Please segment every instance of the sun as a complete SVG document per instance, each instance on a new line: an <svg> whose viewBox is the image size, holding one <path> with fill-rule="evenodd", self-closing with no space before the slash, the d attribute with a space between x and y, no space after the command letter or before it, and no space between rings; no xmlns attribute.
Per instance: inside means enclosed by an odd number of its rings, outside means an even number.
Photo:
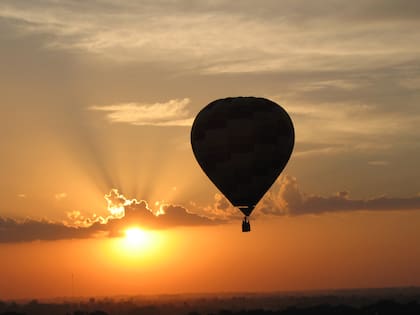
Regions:
<svg viewBox="0 0 420 315"><path fill-rule="evenodd" d="M135 248L141 248L148 247L148 246L150 242L150 238L147 232L137 227L132 227L125 230L125 242L128 247Z"/></svg>
<svg viewBox="0 0 420 315"><path fill-rule="evenodd" d="M112 240L112 250L116 257L123 259L120 261L131 262L138 262L139 259L143 260L153 259L157 259L161 254L165 236L164 233L152 230L144 229L136 225L126 226L122 231L121 237Z"/></svg>

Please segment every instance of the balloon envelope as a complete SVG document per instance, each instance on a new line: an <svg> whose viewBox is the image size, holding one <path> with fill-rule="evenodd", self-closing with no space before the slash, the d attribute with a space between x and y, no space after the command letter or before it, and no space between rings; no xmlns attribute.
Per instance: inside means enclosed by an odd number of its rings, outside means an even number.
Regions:
<svg viewBox="0 0 420 315"><path fill-rule="evenodd" d="M268 99L251 97L237 97L216 100L210 103L199 112L194 121L191 132L191 143L194 154L200 166L214 184L234 206L238 207L246 215L250 215L254 207L274 182L286 165L291 155L294 144L294 130L292 121L286 111L281 107Z"/></svg>

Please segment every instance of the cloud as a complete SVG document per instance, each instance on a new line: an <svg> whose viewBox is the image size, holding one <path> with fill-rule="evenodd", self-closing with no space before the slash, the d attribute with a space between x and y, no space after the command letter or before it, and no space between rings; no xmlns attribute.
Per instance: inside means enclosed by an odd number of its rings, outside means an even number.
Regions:
<svg viewBox="0 0 420 315"><path fill-rule="evenodd" d="M348 191L343 191L327 197L316 195L309 195L302 192L299 187L296 178L289 176L285 176L281 181L275 184L265 196L257 207L257 211L264 214L279 215L288 215L319 214L331 212L350 211L387 211L420 210L420 197L416 196L405 198L392 197L382 196L369 199L351 199Z"/></svg>
<svg viewBox="0 0 420 315"><path fill-rule="evenodd" d="M175 63L187 69L198 68L207 73L236 73L295 69L302 71L308 68L329 71L339 68L354 69L373 69L417 58L420 49L416 43L419 33L418 5L412 2L364 1L352 6L343 3L336 5L333 0L309 5L307 1L265 1L263 6L255 1L243 1L239 4L233 4L229 1L202 1L193 4L189 1L170 2L162 1L121 2L117 5L109 2L95 2L83 3L68 0L64 5L53 0L38 2L1 1L0 16L18 24L21 32L47 34L51 35L47 46L52 49L79 50L114 60L129 62L142 60Z"/></svg>
<svg viewBox="0 0 420 315"><path fill-rule="evenodd" d="M221 194L217 193L214 196L214 203L202 209L206 216L216 219L219 219L225 221L239 220L243 218L242 213L230 203L226 197Z"/></svg>
<svg viewBox="0 0 420 315"><path fill-rule="evenodd" d="M28 2L4 1L0 2L0 14L4 23L9 22L10 33L46 35L48 49L84 52L76 56L105 56L107 63L124 68L127 62L140 72L153 65L193 82L213 77L223 85L225 74L237 79L243 90L257 91L286 105L296 123L297 141L312 142L322 138L324 143L341 144L341 148L329 148L296 155L301 157L353 152L358 148L364 151L383 151L401 144L401 139L409 139L413 144L418 143L419 103L418 83L420 47L417 43L420 33L419 5L411 1L389 1L379 0L359 1L354 4L325 0L312 5L305 1L265 1L263 6L254 1L241 1L240 5L225 1L201 1L193 4L187 1L151 1L111 3L67 1L58 5L56 1ZM148 103L123 103L93 107L103 111L110 122L146 125L191 125L192 119L185 107L172 107L178 112L164 111L165 106L147 107ZM274 82L281 87L280 96L273 95L278 89L270 89ZM170 81L162 73L162 86Z"/></svg>
<svg viewBox="0 0 420 315"><path fill-rule="evenodd" d="M166 229L181 226L200 226L224 224L233 220L239 220L243 217L239 210L232 206L222 194L215 194L214 204L201 209L203 215L199 215L180 205L164 204L156 211L152 210L145 200L128 199L113 188L105 197L108 207L109 214L105 216L94 215L86 216L78 211L72 211L67 214L68 219L63 222L57 222L46 220L0 218L0 243L25 242L40 240L81 239L97 237L122 237L126 228L134 225L147 229ZM342 191L330 196L311 195L303 193L300 189L296 178L289 176L284 176L280 181L276 182L256 207L253 216L267 215L282 216L286 215L293 216L309 214L319 214L348 211L401 211L420 210L420 194L407 198L390 197L384 196L368 199L352 199L348 191ZM194 203L192 207L198 207Z"/></svg>
<svg viewBox="0 0 420 315"><path fill-rule="evenodd" d="M219 219L213 219L193 213L181 206L168 204L164 205L155 213L144 200L128 199L123 195L119 193L117 189L112 189L105 197L108 205L109 215L105 216L99 216L95 214L91 216L84 216L78 211L72 211L67 214L68 219L64 222L57 222L45 220L39 220L29 219L19 220L0 217L0 243L25 242L40 240L80 239L98 237L119 237L124 235L124 230L133 225L148 229L166 229L178 226L201 226L219 224L224 222Z"/></svg>
<svg viewBox="0 0 420 315"><path fill-rule="evenodd" d="M126 227L127 224L138 224L143 227L155 229L170 228L178 226L186 226L209 225L218 224L222 221L215 219L213 219L193 213L183 206L170 204L161 204L157 211L153 211L149 206L147 202L143 200L131 199L132 200L126 198L115 189L112 189L110 193L105 196L108 203L108 208L112 215L112 217L107 218L108 224L117 226ZM119 209L123 211L121 214L111 209ZM121 220L113 220L118 216Z"/></svg>
<svg viewBox="0 0 420 315"><path fill-rule="evenodd" d="M334 156L338 155L357 158L362 156L366 159L373 160L380 159L380 156L400 154L405 151L404 155L409 156L413 155L407 151L418 148L418 132L416 135L416 127L420 122L420 117L417 109L413 107L419 97L398 86L397 82L390 82L390 78L384 78L376 81L374 85L360 87L350 91L337 90L330 87L323 87L320 92L309 92L297 85L291 95L280 97L272 96L271 98L280 104L284 103L294 122L296 134L296 146L293 156L300 159L324 156ZM402 97L400 101L392 100L392 96L384 96L391 90ZM382 91L377 95L371 95L373 91ZM397 103L402 104L400 108L394 105ZM358 80L351 78L351 82ZM411 95L406 101L407 95ZM329 97L329 101L325 95Z"/></svg>
<svg viewBox="0 0 420 315"><path fill-rule="evenodd" d="M107 118L110 122L117 123L126 123L134 125L144 125L167 126L192 126L193 118L189 112L187 107L190 102L189 98L179 99L175 99L162 103L154 103L150 104L140 103L122 103L104 106L93 106L89 107L90 110L108 112Z"/></svg>
<svg viewBox="0 0 420 315"><path fill-rule="evenodd" d="M80 228L64 225L66 224L52 222L44 220L34 220L28 219L20 221L8 218L0 218L0 243L25 242L39 240L49 240L72 239L93 237L95 234L95 229L98 233L97 225L87 228Z"/></svg>
<svg viewBox="0 0 420 315"><path fill-rule="evenodd" d="M159 224L166 227L175 226L187 226L206 225L219 224L223 221L219 219L214 219L210 220L209 218L204 216L200 216L190 212L185 208L181 206L177 205L164 205L163 208L164 214L159 214L158 219L160 220Z"/></svg>

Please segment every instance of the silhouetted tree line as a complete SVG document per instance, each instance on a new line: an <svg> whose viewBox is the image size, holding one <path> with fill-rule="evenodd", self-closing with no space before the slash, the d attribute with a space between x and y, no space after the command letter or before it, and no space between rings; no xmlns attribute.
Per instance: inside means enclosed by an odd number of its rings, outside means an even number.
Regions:
<svg viewBox="0 0 420 315"><path fill-rule="evenodd" d="M68 311L75 306L71 304L62 303L58 304L50 303L40 303L36 300L33 300L28 303L20 305L15 302L7 303L0 301L0 315L54 315L58 314L75 315L110 315L106 312L101 310L89 311L76 310L74 311Z"/></svg>
<svg viewBox="0 0 420 315"><path fill-rule="evenodd" d="M289 307L283 310L276 310L278 311L259 309L238 311L236 312L228 310L220 310L217 315L409 315L420 314L420 304L415 301L407 303L400 303L390 300L383 300L373 304L361 307L355 307L347 305L329 305L327 304L301 308L295 306ZM200 315L197 313L191 314L188 315ZM215 315L217 314L207 314L210 315Z"/></svg>
<svg viewBox="0 0 420 315"><path fill-rule="evenodd" d="M99 311L89 312L76 311L72 314L75 315L109 315L109 314L103 311ZM2 315L30 315L27 313L21 313L15 312L11 311L13 312L6 312L0 314Z"/></svg>
<svg viewBox="0 0 420 315"><path fill-rule="evenodd" d="M34 300L24 304L20 304L13 302L0 302L0 315L360 315L420 315L420 300L416 297L411 299L399 298L396 294L395 298L388 298L376 299L365 304L353 303L351 301L359 302L359 298L355 298L337 303L337 298L333 296L313 298L318 300L315 304L311 298L296 299L291 298L292 304L287 297L288 304L274 306L264 302L271 301L271 298L264 301L264 297L255 298L237 297L232 298L196 299L183 300L178 298L171 300L137 300L133 299L116 301L108 298L100 300L90 299L86 302L74 302L42 303ZM255 303L246 305L246 300Z"/></svg>
<svg viewBox="0 0 420 315"><path fill-rule="evenodd" d="M359 307L347 305L336 305L324 304L306 307L291 306L281 310L253 309L236 311L225 309L220 310L214 313L202 313L198 311L190 311L184 315L420 315L420 304L416 301L405 303L401 303L391 300L382 300L376 303ZM51 315L56 314L53 309L58 305L50 304L40 304L36 302L32 302L22 306L15 304L8 304L0 302L1 315ZM116 311L115 315L172 315L161 312L156 306L151 305L149 306L140 306L124 310ZM109 313L102 310L86 311L88 310L73 310L75 311L65 313L69 315L114 315L113 313Z"/></svg>

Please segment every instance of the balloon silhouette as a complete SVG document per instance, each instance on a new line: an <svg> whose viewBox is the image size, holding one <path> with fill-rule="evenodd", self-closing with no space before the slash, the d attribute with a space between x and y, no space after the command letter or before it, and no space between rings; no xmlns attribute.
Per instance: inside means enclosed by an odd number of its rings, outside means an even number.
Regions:
<svg viewBox="0 0 420 315"><path fill-rule="evenodd" d="M235 207L239 208L245 216L242 226L244 232L250 231L248 218L255 206L274 182L286 165L291 155L294 145L294 130L292 121L286 111L277 104L265 98L247 97L234 97L213 101L201 110L195 118L191 131L191 143L194 154L201 168L215 185Z"/></svg>

